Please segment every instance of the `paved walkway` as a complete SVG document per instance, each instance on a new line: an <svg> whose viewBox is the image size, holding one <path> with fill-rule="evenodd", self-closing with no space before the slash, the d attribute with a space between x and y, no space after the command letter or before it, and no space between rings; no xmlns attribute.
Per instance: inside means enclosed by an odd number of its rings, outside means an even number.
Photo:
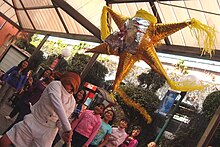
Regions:
<svg viewBox="0 0 220 147"><path fill-rule="evenodd" d="M11 120L8 120L4 118L4 116L9 115L12 110L12 108L7 104L5 104L0 110L0 134L2 134L10 125L15 119L16 117Z"/></svg>

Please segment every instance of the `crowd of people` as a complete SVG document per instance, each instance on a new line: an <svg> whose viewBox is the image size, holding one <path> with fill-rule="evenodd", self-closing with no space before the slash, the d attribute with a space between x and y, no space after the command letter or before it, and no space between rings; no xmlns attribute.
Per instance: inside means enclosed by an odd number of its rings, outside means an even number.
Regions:
<svg viewBox="0 0 220 147"><path fill-rule="evenodd" d="M6 101L15 94L16 102L13 109L8 116L5 116L5 119L11 119L17 115L17 117L13 123L7 128L0 139L0 147L8 147L9 145L13 145L17 147L29 147L33 146L40 147L48 147L55 146L62 138L63 142L63 147L67 146L82 147L134 147L138 145L137 137L141 132L141 126L134 126L132 130L129 134L126 131L130 121L126 118L121 119L118 123L118 125L113 127L112 124L116 113L110 108L101 103L96 104L93 110L83 109L83 104L86 98L86 91L80 88L81 80L79 75L73 72L66 72L63 74L56 74L50 69L45 69L41 75L33 73L27 70L28 64L29 64L28 60L24 60L17 66L13 67L1 76L0 101L0 110ZM147 145L150 147L155 147L156 145L153 141Z"/></svg>

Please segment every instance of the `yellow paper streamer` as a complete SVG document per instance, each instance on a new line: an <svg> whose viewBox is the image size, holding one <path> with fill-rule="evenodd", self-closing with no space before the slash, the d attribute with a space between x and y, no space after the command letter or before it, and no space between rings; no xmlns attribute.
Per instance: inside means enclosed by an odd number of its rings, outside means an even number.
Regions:
<svg viewBox="0 0 220 147"><path fill-rule="evenodd" d="M142 9L141 9L137 11L134 17L139 17L149 21L154 24L158 23L157 22L157 18L151 14L146 11Z"/></svg>
<svg viewBox="0 0 220 147"><path fill-rule="evenodd" d="M195 31L196 33L196 37L199 45L201 48L201 42L203 41L204 43L204 49L203 47L201 55L206 54L204 53L209 53L211 58L212 56L213 51L214 53L214 45L216 41L216 30L214 28L201 23L201 22L197 20L194 18L192 18L190 22L192 23L189 26L190 29ZM203 37L204 36L205 36L205 40L201 40Z"/></svg>
<svg viewBox="0 0 220 147"><path fill-rule="evenodd" d="M126 105L127 103L127 105L132 107L140 112L140 114L142 114L146 120L147 124L150 124L152 120L151 116L150 116L146 110L139 104L134 101L128 97L124 91L119 87L114 91L116 91L125 103Z"/></svg>
<svg viewBox="0 0 220 147"><path fill-rule="evenodd" d="M107 7L103 7L101 18L101 39L103 40L108 36L110 35L110 31L108 27L107 19L107 15L108 11Z"/></svg>

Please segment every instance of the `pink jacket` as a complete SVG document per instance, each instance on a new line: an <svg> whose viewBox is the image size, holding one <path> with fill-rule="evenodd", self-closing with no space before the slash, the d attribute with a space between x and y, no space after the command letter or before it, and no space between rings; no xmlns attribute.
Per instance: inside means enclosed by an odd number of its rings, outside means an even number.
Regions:
<svg viewBox="0 0 220 147"><path fill-rule="evenodd" d="M85 111L80 115L79 119L77 119L73 122L72 127L73 131L75 128L75 131L84 136L88 138L87 142L84 144L88 146L91 142L97 133L101 125L101 120L100 115L96 115L95 116L94 111L90 110L87 110Z"/></svg>
<svg viewBox="0 0 220 147"><path fill-rule="evenodd" d="M128 137L127 137L124 142L121 146L122 147L136 147L138 143L138 140L134 138Z"/></svg>
<svg viewBox="0 0 220 147"><path fill-rule="evenodd" d="M117 147L122 144L128 135L127 134L125 131L125 129L122 129L114 127L112 129L112 133L106 145L106 147Z"/></svg>

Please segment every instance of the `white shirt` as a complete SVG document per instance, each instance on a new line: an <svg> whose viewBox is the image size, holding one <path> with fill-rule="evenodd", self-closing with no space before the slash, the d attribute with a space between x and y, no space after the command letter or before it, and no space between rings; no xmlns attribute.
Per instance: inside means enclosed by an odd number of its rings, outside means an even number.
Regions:
<svg viewBox="0 0 220 147"><path fill-rule="evenodd" d="M68 120L68 118L71 114L75 108L76 102L72 94L68 93L65 89L60 81L52 81L46 88L42 94L41 97L37 103L31 107L31 111L33 115L39 123L48 127L52 127L52 128L56 127L56 124L58 120L61 122L64 131L69 131L71 130L71 126Z"/></svg>

